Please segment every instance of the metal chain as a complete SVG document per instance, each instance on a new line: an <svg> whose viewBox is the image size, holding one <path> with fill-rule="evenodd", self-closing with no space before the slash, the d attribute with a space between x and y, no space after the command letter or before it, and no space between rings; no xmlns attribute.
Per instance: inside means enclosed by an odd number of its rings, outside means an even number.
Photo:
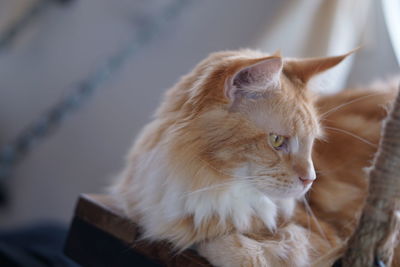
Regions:
<svg viewBox="0 0 400 267"><path fill-rule="evenodd" d="M21 161L36 144L55 130L65 119L69 115L83 105L85 102L93 93L97 89L112 77L123 65L128 59L138 52L141 47L155 37L165 23L166 22L180 13L183 8L189 1L187 0L176 0L164 9L156 16L157 20L145 20L139 28L139 31L127 45L109 58L105 63L96 69L93 73L76 84L75 89L68 95L57 103L24 130L13 140L0 149L0 182L10 176L13 168L17 162Z"/></svg>

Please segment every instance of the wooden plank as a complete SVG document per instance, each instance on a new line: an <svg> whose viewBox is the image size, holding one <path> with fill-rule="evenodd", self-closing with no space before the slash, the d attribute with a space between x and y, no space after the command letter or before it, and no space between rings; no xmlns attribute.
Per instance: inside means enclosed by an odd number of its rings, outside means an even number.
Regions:
<svg viewBox="0 0 400 267"><path fill-rule="evenodd" d="M74 217L65 246L65 254L78 263L83 266L104 267L116 266L120 267L129 266L134 266L157 267L163 266L163 264L155 262L143 255L133 250L124 242L104 231L77 217Z"/></svg>
<svg viewBox="0 0 400 267"><path fill-rule="evenodd" d="M123 241L127 243L131 243L138 238L138 230L137 225L132 222L124 216L120 210L116 207L112 198L106 195L82 194L79 198L77 206L76 205L75 216L97 227Z"/></svg>
<svg viewBox="0 0 400 267"><path fill-rule="evenodd" d="M187 250L178 255L171 249L171 245L165 242L151 243L143 241L139 241L139 228L131 221L123 216L122 212L117 208L113 200L108 195L98 195L84 194L79 197L75 212L75 216L71 225L65 248L65 253L77 262L84 266L168 266L173 267L183 266L188 267L211 266L205 259L201 257L193 250Z"/></svg>

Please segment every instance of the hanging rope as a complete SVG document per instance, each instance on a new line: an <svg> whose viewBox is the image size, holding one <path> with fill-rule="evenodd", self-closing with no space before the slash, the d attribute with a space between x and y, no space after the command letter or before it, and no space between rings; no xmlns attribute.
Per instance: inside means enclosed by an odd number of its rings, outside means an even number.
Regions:
<svg viewBox="0 0 400 267"><path fill-rule="evenodd" d="M155 37L164 24L172 18L177 16L188 2L188 0L176 0L155 16L156 20L145 20L138 26L139 31L127 45L115 54L110 57L105 63L96 69L93 73L76 84L75 89L68 95L57 103L24 130L13 140L0 149L0 181L10 176L14 166L23 159L26 155L39 141L52 132L61 124L68 115L83 105L88 98L93 94L93 92L111 78L123 65L128 59L138 52L141 47Z"/></svg>
<svg viewBox="0 0 400 267"><path fill-rule="evenodd" d="M390 266L392 261L394 249L397 244L397 239L400 227L400 220L398 212L400 208L400 92L399 92L390 115L384 127L379 149L374 160L374 165L370 173L370 179L369 192L358 227L349 242L347 251L342 261L343 266L361 267L384 266Z"/></svg>
<svg viewBox="0 0 400 267"><path fill-rule="evenodd" d="M56 2L64 4L73 0L38 0L34 2L20 18L8 28L3 33L0 38L0 50L7 48L11 44L18 34L24 30L32 21L46 10L52 3L52 2Z"/></svg>

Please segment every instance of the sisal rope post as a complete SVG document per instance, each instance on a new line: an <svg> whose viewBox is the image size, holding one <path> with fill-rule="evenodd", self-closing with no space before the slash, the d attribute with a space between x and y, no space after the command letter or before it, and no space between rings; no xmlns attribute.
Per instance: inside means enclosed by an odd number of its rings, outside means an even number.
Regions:
<svg viewBox="0 0 400 267"><path fill-rule="evenodd" d="M393 258L393 252L397 242L400 225L399 209L400 207L400 94L398 93L391 112L383 128L382 136L379 148L374 159L374 163L369 175L369 193L360 220L358 227L349 241L347 250L342 261L343 266L361 267L376 266L390 266Z"/></svg>

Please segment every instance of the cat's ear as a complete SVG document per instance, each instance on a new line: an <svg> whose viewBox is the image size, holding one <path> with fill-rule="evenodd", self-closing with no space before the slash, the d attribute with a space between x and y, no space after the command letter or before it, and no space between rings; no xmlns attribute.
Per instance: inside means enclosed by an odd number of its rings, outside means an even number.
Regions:
<svg viewBox="0 0 400 267"><path fill-rule="evenodd" d="M255 98L263 95L267 90L279 87L280 81L280 77L282 70L283 62L281 57L272 56L261 60L248 66L244 67L238 71L231 77L226 80L225 89L225 93L226 97L233 101L234 100L239 97Z"/></svg>
<svg viewBox="0 0 400 267"><path fill-rule="evenodd" d="M282 57L281 54L281 50L279 49L275 51L272 55L273 56L278 57Z"/></svg>
<svg viewBox="0 0 400 267"><path fill-rule="evenodd" d="M337 56L316 58L300 59L291 59L285 60L284 65L284 73L290 78L295 78L303 83L307 83L313 76L325 71L337 65L347 57L359 49L357 48L345 54Z"/></svg>

